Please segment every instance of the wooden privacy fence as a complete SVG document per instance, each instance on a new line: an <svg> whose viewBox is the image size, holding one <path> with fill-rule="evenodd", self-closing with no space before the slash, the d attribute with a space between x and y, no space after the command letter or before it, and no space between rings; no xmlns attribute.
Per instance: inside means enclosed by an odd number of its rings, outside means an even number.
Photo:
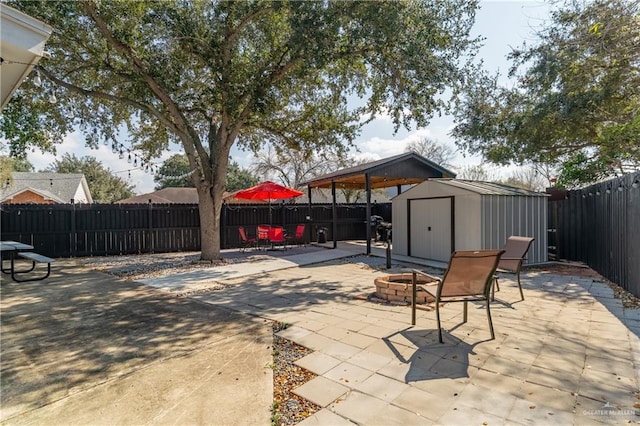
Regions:
<svg viewBox="0 0 640 426"><path fill-rule="evenodd" d="M567 191L552 197L549 203L550 251L550 258L582 261L609 280L619 285L636 296L640 296L640 173L634 173L577 190Z"/></svg>
<svg viewBox="0 0 640 426"><path fill-rule="evenodd" d="M78 257L188 251L200 251L200 226L198 206L193 204L150 204L52 204L48 205L30 204L4 204L1 209L0 228L1 239L20 241L33 245L38 253L53 257ZM231 248L241 246L237 227L244 226L250 235L255 233L255 226L269 223L270 216L273 225L284 225L292 236L298 223L307 223L307 241L315 241L318 229L324 228L328 239L333 240L332 219L332 206L328 204L313 204L310 212L307 205L277 203L279 204L224 205L221 218L221 248ZM366 204L339 205L336 240L366 239ZM391 203L372 205L372 213L391 221Z"/></svg>

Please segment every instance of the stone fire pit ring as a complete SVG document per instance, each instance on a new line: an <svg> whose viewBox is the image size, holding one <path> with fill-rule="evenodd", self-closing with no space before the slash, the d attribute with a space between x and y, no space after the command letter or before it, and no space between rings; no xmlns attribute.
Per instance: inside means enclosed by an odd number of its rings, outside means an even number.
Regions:
<svg viewBox="0 0 640 426"><path fill-rule="evenodd" d="M412 273L402 273L400 274L387 275L379 277L374 280L376 287L375 297L392 302L407 304L411 304L412 280ZM435 281L423 276L417 275L417 285L416 304L427 304L435 301L434 297L425 291L420 289L420 286L435 284Z"/></svg>

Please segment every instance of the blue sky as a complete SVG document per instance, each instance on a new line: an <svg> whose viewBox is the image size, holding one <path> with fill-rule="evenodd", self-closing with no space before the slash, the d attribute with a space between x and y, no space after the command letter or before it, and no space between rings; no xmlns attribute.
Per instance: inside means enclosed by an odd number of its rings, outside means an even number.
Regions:
<svg viewBox="0 0 640 426"><path fill-rule="evenodd" d="M483 59L486 68L492 72L498 70L505 76L509 66L506 57L511 49L521 46L523 42L535 42L535 30L543 26L548 19L551 6L548 2L532 1L484 1L477 12L473 35L481 35L486 38L478 56ZM448 144L455 148L455 144L448 134L454 124L451 117L435 117L428 127L410 131L402 130L394 135L391 121L384 117L375 120L367 125L355 142L361 151L351 153L356 156L375 160L402 153L408 143L426 137ZM154 184L152 175L140 170L133 170L131 165L125 160L120 160L117 154L112 154L110 147L101 146L97 151L84 148L83 137L77 133L67 137L64 143L58 146L58 155L72 153L79 157L92 156L103 162L104 166L134 186L137 195L153 191ZM51 155L38 152L30 152L29 160L37 170L44 169L56 159ZM232 158L246 168L250 165L253 155L247 152L232 150ZM453 162L454 168L481 163L480 159L459 154ZM505 173L505 170L495 169L489 171L498 174ZM172 153L167 153L162 159L168 158Z"/></svg>

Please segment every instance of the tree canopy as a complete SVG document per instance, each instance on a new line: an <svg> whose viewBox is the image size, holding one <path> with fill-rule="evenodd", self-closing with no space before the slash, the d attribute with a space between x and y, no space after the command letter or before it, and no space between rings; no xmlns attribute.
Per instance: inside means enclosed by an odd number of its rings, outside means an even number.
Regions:
<svg viewBox="0 0 640 426"><path fill-rule="evenodd" d="M155 189L157 190L169 187L193 187L195 186L190 177L190 168L188 160L186 156L182 154L175 154L163 162L158 171L154 177L156 184ZM228 168L226 182L227 191L232 192L250 187L259 183L259 179L248 170L243 168L235 161L230 161Z"/></svg>
<svg viewBox="0 0 640 426"><path fill-rule="evenodd" d="M189 161L191 179L198 190L201 229L202 258L209 261L220 256L219 223L231 147L235 144L257 151L264 142L304 149L318 150L330 146L339 152L351 144L362 125L379 113L391 114L395 128L427 125L434 114L447 109L450 104L444 94L457 95L473 71L470 64L478 43L469 37L477 3L465 0L374 2L366 1L127 1L10 1L13 6L56 28L46 45L51 57L37 65L46 85L56 91L57 104L44 108L46 92L27 81L19 90L13 112L2 116L2 129L17 129L11 125L23 115L33 120L28 129L5 136L16 153L34 143L46 150L72 127L80 129L90 147L102 141L116 142L120 131L126 134L128 147L150 161L174 143L180 144ZM349 98L362 98L358 106L348 103ZM23 135L26 131L40 137L29 139Z"/></svg>
<svg viewBox="0 0 640 426"><path fill-rule="evenodd" d="M87 156L79 158L72 154L64 154L61 159L49 165L45 171L61 173L80 173L84 174L86 180L94 202L99 203L110 203L134 196L133 186L129 184L123 179L113 175L109 169L105 169L102 165L95 157Z"/></svg>
<svg viewBox="0 0 640 426"><path fill-rule="evenodd" d="M592 182L614 173L623 173L640 165L640 3L621 0L596 0L589 2L569 2L552 13L552 21L538 34L539 42L531 47L525 46L510 53L513 65L509 75L517 78L516 87L508 88L499 86L497 76L487 76L478 80L474 90L457 114L458 123L453 133L458 139L459 145L470 152L480 154L490 161L499 164L532 162L560 166L559 183L569 186Z"/></svg>
<svg viewBox="0 0 640 426"><path fill-rule="evenodd" d="M159 166L158 171L153 178L156 183L155 189L158 190L169 187L195 187L190 175L190 167L188 159L184 154L175 154L170 157Z"/></svg>

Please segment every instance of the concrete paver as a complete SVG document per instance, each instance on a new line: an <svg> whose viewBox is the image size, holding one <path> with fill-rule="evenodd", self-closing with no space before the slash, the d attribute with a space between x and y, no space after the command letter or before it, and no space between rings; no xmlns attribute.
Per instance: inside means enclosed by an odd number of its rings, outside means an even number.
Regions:
<svg viewBox="0 0 640 426"><path fill-rule="evenodd" d="M278 271L277 280L284 283L296 282L297 289L303 289L308 303L302 306L298 300L286 310L256 313L276 321L285 318L295 328L306 329L310 334L297 332L289 337L305 346L312 345L318 356L328 355L358 368L374 372L351 386L344 381L348 371L338 375L342 364L321 373L321 377L352 388L345 398L330 405L327 409L347 420L360 424L381 424L390 417L385 412L408 413L414 424L458 424L474 419L501 424L575 424L635 420L633 405L636 401L638 360L634 351L638 346L638 338L621 319L625 310L606 285L589 279L531 271L523 272L522 279L526 300L521 302L515 282L508 275L501 279L501 290L491 308L497 338L490 341L484 307L470 305L468 324L462 324L461 307L455 304L442 308L445 344L437 343L434 312L419 311L417 326L409 326L410 312L407 307L375 304L357 297L373 291L373 278L385 272L362 268L363 263L376 263L365 256ZM276 276L267 275L251 282L256 287L273 288L270 283ZM623 410L608 417L597 409L609 404ZM595 408L580 410L578 399L583 392ZM332 424L313 415L306 423ZM201 300L216 304L216 299L205 295ZM341 322L329 322L326 317L342 318ZM589 367L588 359L593 359L598 368ZM242 279L226 284L242 286ZM613 369L605 369L609 361Z"/></svg>
<svg viewBox="0 0 640 426"><path fill-rule="evenodd" d="M314 352L296 361L295 360L295 364L315 374L320 375L325 373L338 365L342 362L336 358L330 356L319 352Z"/></svg>
<svg viewBox="0 0 640 426"><path fill-rule="evenodd" d="M318 376L295 389L294 393L320 406L325 407L344 395L349 391L348 387L338 383L323 376Z"/></svg>

